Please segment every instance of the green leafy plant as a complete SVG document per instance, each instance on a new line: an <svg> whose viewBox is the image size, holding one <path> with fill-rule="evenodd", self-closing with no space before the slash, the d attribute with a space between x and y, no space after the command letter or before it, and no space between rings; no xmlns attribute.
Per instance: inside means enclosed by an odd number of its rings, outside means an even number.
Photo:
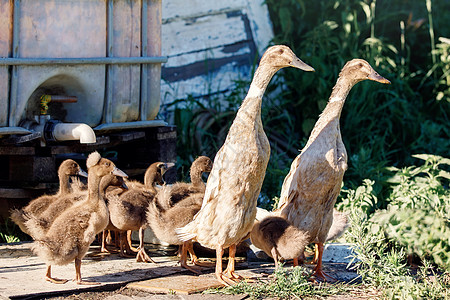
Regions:
<svg viewBox="0 0 450 300"><path fill-rule="evenodd" d="M372 216L368 214L376 205L378 199L373 190L374 181L365 180L363 185L354 190L349 190L343 193L343 199L340 205L346 208L350 215L351 224L345 235L345 239L353 245L354 259L351 265L361 277L363 284L370 286L381 291L383 298L390 299L447 299L450 295L450 275L448 271L436 269L436 264L443 259L436 260L432 263L424 258L416 272L407 265L407 257L411 250L418 246L427 248L428 244L417 243L410 237L405 239L399 238L404 234L408 234L406 227L413 228L422 228L426 221L416 218L417 211L408 211L410 218L400 220L394 219L395 224L409 224L400 228L393 226L386 231L386 219L392 222L391 216L399 215L402 219L405 215L401 206L393 209L379 210ZM398 181L406 183L410 181L404 176L423 176L428 173L447 178L447 174L435 167L445 163L449 160L433 156L420 155L415 157L426 160L426 167L408 167L403 170L397 170L392 179L392 197L400 197L397 202L401 203L402 199L409 198L405 194L415 194L414 190L423 187L430 190L440 184L425 186L412 181L409 187L413 189L412 193L406 192ZM428 212L428 217L434 214ZM403 206L410 206L406 202ZM410 222L417 222L415 225ZM420 202L415 199L415 203ZM433 260L433 256L428 256Z"/></svg>
<svg viewBox="0 0 450 300"><path fill-rule="evenodd" d="M450 270L450 192L449 187L450 173L444 169L450 167L450 159L432 155L414 155L415 158L423 160L424 164L418 167L412 166L401 169L391 168L395 173L388 181L392 187L392 191L388 199L389 204L387 209L379 211L372 217L371 222L380 225L390 238L406 248L409 253L415 253L421 258L430 260L444 269Z"/></svg>

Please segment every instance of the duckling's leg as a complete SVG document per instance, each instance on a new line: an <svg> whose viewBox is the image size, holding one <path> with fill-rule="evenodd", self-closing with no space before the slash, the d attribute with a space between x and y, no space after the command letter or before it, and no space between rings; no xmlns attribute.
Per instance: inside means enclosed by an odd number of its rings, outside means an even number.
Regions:
<svg viewBox="0 0 450 300"><path fill-rule="evenodd" d="M187 263L187 252L188 248L187 244L190 242L184 242L182 246L181 254L180 263L182 267L189 270L194 273L201 275L202 274L197 266L189 266Z"/></svg>
<svg viewBox="0 0 450 300"><path fill-rule="evenodd" d="M214 267L214 264L209 262L200 262L194 251L193 247L193 243L194 242L190 241L186 243L186 246L188 252L189 252L192 263L197 266L204 267ZM180 252L181 254L181 251Z"/></svg>
<svg viewBox="0 0 450 300"><path fill-rule="evenodd" d="M139 249L132 246L132 230L128 230L127 233L127 238L128 246L129 250L136 253L139 252ZM139 230L139 236L141 236L141 232Z"/></svg>
<svg viewBox="0 0 450 300"><path fill-rule="evenodd" d="M101 234L102 237L101 248L100 252L103 253L112 253L107 249L106 244L108 243L107 239L110 238L110 233L106 234L107 232L107 230L103 230Z"/></svg>
<svg viewBox="0 0 450 300"><path fill-rule="evenodd" d="M316 243L317 249L318 249L317 262L316 266L312 275L324 281L327 281L325 276L335 280L333 277L325 273L322 269L322 259L324 247L323 243Z"/></svg>
<svg viewBox="0 0 450 300"><path fill-rule="evenodd" d="M149 257L145 250L144 243L144 229L142 226L139 230L139 237L140 241L139 250L136 257L136 262L151 262L155 263L155 261L153 261L151 257Z"/></svg>
<svg viewBox="0 0 450 300"><path fill-rule="evenodd" d="M69 280L54 278L51 275L51 265L48 265L47 268L46 277L45 275L46 281L48 281L57 284L63 284L67 282Z"/></svg>
<svg viewBox="0 0 450 300"><path fill-rule="evenodd" d="M278 258L278 253L275 247L272 247L271 252L271 254L274 260L275 265L275 269L278 269L279 265L278 261L279 257ZM295 264L295 260L294 258L294 262Z"/></svg>
<svg viewBox="0 0 450 300"><path fill-rule="evenodd" d="M227 286L230 286L235 284L235 282L231 280L224 276L222 272L223 270L222 264L223 248L220 244L216 249L216 263L215 274L218 281Z"/></svg>
<svg viewBox="0 0 450 300"><path fill-rule="evenodd" d="M81 275L81 259L79 258L75 258L75 265L76 275L75 280L77 284L84 285L96 285L101 283L96 282L86 281L82 280Z"/></svg>
<svg viewBox="0 0 450 300"><path fill-rule="evenodd" d="M120 257L128 257L130 258L135 256L131 255L127 254L126 249L125 249L127 244L126 241L125 233L124 231L120 231L119 237L120 243L120 254L119 252Z"/></svg>
<svg viewBox="0 0 450 300"><path fill-rule="evenodd" d="M235 274L235 260L236 248L236 244L234 244L229 247L229 258L227 267L225 271L224 272L228 277L229 278L233 280L240 280L244 279L242 276Z"/></svg>

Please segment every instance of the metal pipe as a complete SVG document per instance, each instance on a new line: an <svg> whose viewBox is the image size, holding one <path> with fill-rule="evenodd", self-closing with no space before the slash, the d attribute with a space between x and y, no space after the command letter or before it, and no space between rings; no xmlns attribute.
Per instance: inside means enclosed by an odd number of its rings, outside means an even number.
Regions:
<svg viewBox="0 0 450 300"><path fill-rule="evenodd" d="M80 123L58 123L53 126L52 134L56 141L79 140L81 144L92 143L96 143L96 136L92 128L86 124Z"/></svg>
<svg viewBox="0 0 450 300"><path fill-rule="evenodd" d="M147 88L148 84L148 71L147 67L142 65L141 68L141 82L140 105L140 117L141 121L147 120L147 98L148 92ZM147 30L148 18L148 0L143 0L141 10L141 56L148 56L147 49L147 44L148 34Z"/></svg>
<svg viewBox="0 0 450 300"><path fill-rule="evenodd" d="M112 66L108 65L106 67L106 90L105 97L104 116L104 120L108 123L112 123L112 100L113 94L112 96L113 88L113 71ZM114 57L113 48L113 22L114 4L112 0L108 0L107 19L107 57Z"/></svg>
<svg viewBox="0 0 450 300"><path fill-rule="evenodd" d="M10 85L10 98L9 105L8 122L9 126L15 126L16 120L16 113L18 81L17 67L14 65L11 70ZM19 42L20 44L19 38L20 30L19 26L20 16L20 0L15 0L13 8L13 19L12 42L12 59L16 59L19 55Z"/></svg>
<svg viewBox="0 0 450 300"><path fill-rule="evenodd" d="M0 58L0 66L4 66L11 65L15 66L24 65L71 65L88 64L86 65L95 64L99 65L104 64L152 64L165 63L169 59L165 56L156 56L154 57L104 57L82 58Z"/></svg>

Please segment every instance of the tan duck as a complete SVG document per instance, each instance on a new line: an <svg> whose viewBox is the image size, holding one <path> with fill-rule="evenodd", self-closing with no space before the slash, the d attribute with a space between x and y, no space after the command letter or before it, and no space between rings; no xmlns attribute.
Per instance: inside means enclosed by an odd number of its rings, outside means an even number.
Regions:
<svg viewBox="0 0 450 300"><path fill-rule="evenodd" d="M270 147L269 142L264 132L261 117L261 111L262 97L270 80L277 71L285 67L295 67L307 71L315 70L296 57L289 47L279 45L268 48L262 57L247 94L230 128L224 144L217 153L214 161L212 170L207 181L206 190L201 209L192 222L177 230L182 241L195 240L204 246L216 250L216 277L220 282L229 285L241 278L234 273L236 246L251 231L255 217L257 200L261 188L270 154ZM222 260L223 250L229 247L229 260L226 272L222 271Z"/></svg>
<svg viewBox="0 0 450 300"><path fill-rule="evenodd" d="M289 173L284 180L277 212L281 216L289 221L299 229L308 233L310 237L310 242L317 242L318 252L317 264L313 273L317 278L325 279L322 264L323 244L327 237L333 218L333 209L336 199L339 194L344 173L347 168L347 154L341 136L339 120L345 100L352 87L357 83L366 79L384 83L390 82L378 74L373 69L367 62L361 59L354 59L346 63L341 72L329 99L328 103L320 116L313 129L306 145L292 163Z"/></svg>
<svg viewBox="0 0 450 300"><path fill-rule="evenodd" d="M278 268L279 264L278 262L280 258L286 259L293 259L303 255L305 247L308 243L309 239L308 235L304 232L293 226L285 219L277 216L268 216L259 221L256 220L253 228L250 234L250 238L253 245L264 251L267 255L273 258L275 262L275 267Z"/></svg>
<svg viewBox="0 0 450 300"><path fill-rule="evenodd" d="M135 230L139 231L140 244L136 258L137 261L150 262L154 262L147 254L144 247L144 230L146 226L146 211L150 201L151 201L156 194L156 191L154 185L159 184L163 184L163 175L171 165L161 162L156 162L149 167L146 173L146 188L144 189L137 185L133 187L128 186L129 190L119 195L118 197L108 198L108 207L110 214L110 220L112 225L120 231L122 232L121 239L121 256L124 252L123 247L125 239L124 231Z"/></svg>
<svg viewBox="0 0 450 300"><path fill-rule="evenodd" d="M94 239L96 234L100 232L107 226L109 219L109 215L105 201L101 196L99 189L101 178L109 174L113 174L117 176L126 177L126 174L120 170L109 160L101 157L97 151L89 155L86 164L88 168L88 194L84 200L78 202L66 210L60 215L54 221L48 231L41 230L37 223L35 218L31 218L26 224L35 239L32 249L37 255L46 261L47 267L46 280L55 283L64 283L68 281L51 277L51 265L64 265L74 261L76 273L75 281L79 284L94 284L94 283L83 281L81 277L81 260L85 255Z"/></svg>
<svg viewBox="0 0 450 300"><path fill-rule="evenodd" d="M75 161L71 159L67 159L61 163L58 169L59 185L59 189L57 193L53 195L44 195L37 198L31 201L28 205L21 209L15 209L11 211L11 218L20 228L24 233L30 234L28 230L25 225L25 223L29 218L30 215L39 216L52 205L53 205L56 200L67 195L71 192L70 183L70 176L82 176L87 177L87 173L81 169L79 165Z"/></svg>
<svg viewBox="0 0 450 300"><path fill-rule="evenodd" d="M173 205L186 198L191 194L200 193L204 194L206 186L202 178L203 173L211 171L212 167L212 162L209 157L203 156L199 156L192 164L190 170L191 183L183 182L177 182L174 184L164 187L165 192L157 197L158 204L162 209L166 210L173 206Z"/></svg>

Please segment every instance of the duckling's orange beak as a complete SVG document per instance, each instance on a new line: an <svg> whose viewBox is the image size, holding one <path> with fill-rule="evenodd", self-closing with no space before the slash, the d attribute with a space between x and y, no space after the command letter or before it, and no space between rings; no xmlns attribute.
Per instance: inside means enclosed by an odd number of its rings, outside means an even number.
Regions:
<svg viewBox="0 0 450 300"><path fill-rule="evenodd" d="M290 66L293 67L298 68L305 71L315 71L315 69L305 63L298 58L296 57L290 62Z"/></svg>
<svg viewBox="0 0 450 300"><path fill-rule="evenodd" d="M370 75L369 73L368 79L371 80L385 84L390 84L391 82L377 73L378 72L373 71Z"/></svg>

